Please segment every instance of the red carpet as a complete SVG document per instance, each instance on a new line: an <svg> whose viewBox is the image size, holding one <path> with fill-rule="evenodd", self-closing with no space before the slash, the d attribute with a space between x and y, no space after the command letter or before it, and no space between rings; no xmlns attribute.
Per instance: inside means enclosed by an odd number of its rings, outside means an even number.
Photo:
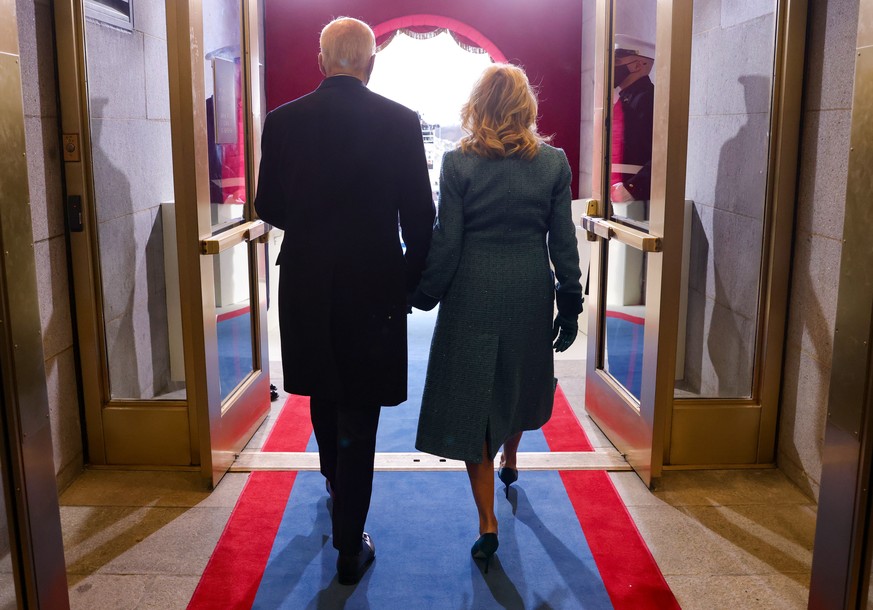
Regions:
<svg viewBox="0 0 873 610"><path fill-rule="evenodd" d="M658 610L680 608L607 473L603 471L561 471L561 477L582 528L611 600L616 609ZM552 417L542 429L551 451L594 451L559 385L556 391Z"/></svg>
<svg viewBox="0 0 873 610"><path fill-rule="evenodd" d="M585 536L613 606L619 610L658 610L680 608L606 472L602 471L562 471L560 475ZM255 598L296 474L283 472L256 472L251 474L189 605L188 609L250 608ZM289 396L264 446L264 451L304 451L311 432L308 397ZM561 390L558 386L552 418L542 430L551 451L593 451L592 447Z"/></svg>
<svg viewBox="0 0 873 610"><path fill-rule="evenodd" d="M188 608L206 610L251 608L290 494L297 472L253 472L247 482L189 603ZM309 397L289 395L263 447L263 451L276 452L304 452L312 430L309 414Z"/></svg>
<svg viewBox="0 0 873 610"><path fill-rule="evenodd" d="M207 610L251 608L290 494L297 472L253 472L247 482L191 599L187 608Z"/></svg>
<svg viewBox="0 0 873 610"><path fill-rule="evenodd" d="M310 401L309 397L289 395L264 445L262 450L266 452L304 452L312 431L309 409Z"/></svg>

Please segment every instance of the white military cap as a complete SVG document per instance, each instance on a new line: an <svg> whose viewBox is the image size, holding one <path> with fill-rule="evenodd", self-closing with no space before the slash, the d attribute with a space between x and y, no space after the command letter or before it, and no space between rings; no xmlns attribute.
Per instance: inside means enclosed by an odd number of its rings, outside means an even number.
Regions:
<svg viewBox="0 0 873 610"><path fill-rule="evenodd" d="M615 57L620 58L630 56L638 56L651 59L655 57L655 45L645 41L628 35L620 34L616 34L614 41Z"/></svg>

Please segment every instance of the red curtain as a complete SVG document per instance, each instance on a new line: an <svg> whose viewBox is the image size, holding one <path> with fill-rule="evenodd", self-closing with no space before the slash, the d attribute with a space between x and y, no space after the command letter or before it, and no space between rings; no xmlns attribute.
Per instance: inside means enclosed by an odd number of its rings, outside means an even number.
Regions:
<svg viewBox="0 0 873 610"><path fill-rule="evenodd" d="M378 36L376 40L377 52L382 50L390 44L398 33L402 33L414 39L422 40L432 38L447 31L456 43L463 49L469 52L479 54L484 54L488 52L471 39L446 28L434 26L407 26Z"/></svg>

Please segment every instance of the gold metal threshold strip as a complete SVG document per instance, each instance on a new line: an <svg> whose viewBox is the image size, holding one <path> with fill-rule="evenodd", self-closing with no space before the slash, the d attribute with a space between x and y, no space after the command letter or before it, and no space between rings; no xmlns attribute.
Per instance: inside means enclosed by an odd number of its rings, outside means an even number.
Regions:
<svg viewBox="0 0 873 610"><path fill-rule="evenodd" d="M518 454L518 465L520 470L593 470L626 471L631 469L623 457L613 449L599 449L589 452L527 452ZM314 452L274 452L244 451L236 459L229 470L233 472L244 472L268 470L319 471L319 455ZM446 459L423 453L375 453L375 471L465 471L464 462Z"/></svg>

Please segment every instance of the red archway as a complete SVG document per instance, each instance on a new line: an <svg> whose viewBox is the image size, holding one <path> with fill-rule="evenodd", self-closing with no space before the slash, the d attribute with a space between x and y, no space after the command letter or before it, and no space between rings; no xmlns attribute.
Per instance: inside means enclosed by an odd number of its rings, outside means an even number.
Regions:
<svg viewBox="0 0 873 610"><path fill-rule="evenodd" d="M578 0L550 0L543 2L488 0L357 0L265 0L265 60L267 108L271 109L308 93L323 81L316 60L320 30L335 16L348 15L377 26L381 35L415 15L428 15L435 18L430 24L447 26L450 31L475 41L496 60L505 59L523 66L539 93L540 132L554 135L553 144L564 149L574 172L574 193L579 160L581 104L583 3ZM432 15L436 8L441 15Z"/></svg>
<svg viewBox="0 0 873 610"><path fill-rule="evenodd" d="M424 14L416 14L395 18L381 23L373 27L378 45L382 44L382 40L395 31L402 29L426 28L445 29L450 31L473 46L483 49L495 62L504 63L508 60L495 44L476 29L458 20L438 15Z"/></svg>

